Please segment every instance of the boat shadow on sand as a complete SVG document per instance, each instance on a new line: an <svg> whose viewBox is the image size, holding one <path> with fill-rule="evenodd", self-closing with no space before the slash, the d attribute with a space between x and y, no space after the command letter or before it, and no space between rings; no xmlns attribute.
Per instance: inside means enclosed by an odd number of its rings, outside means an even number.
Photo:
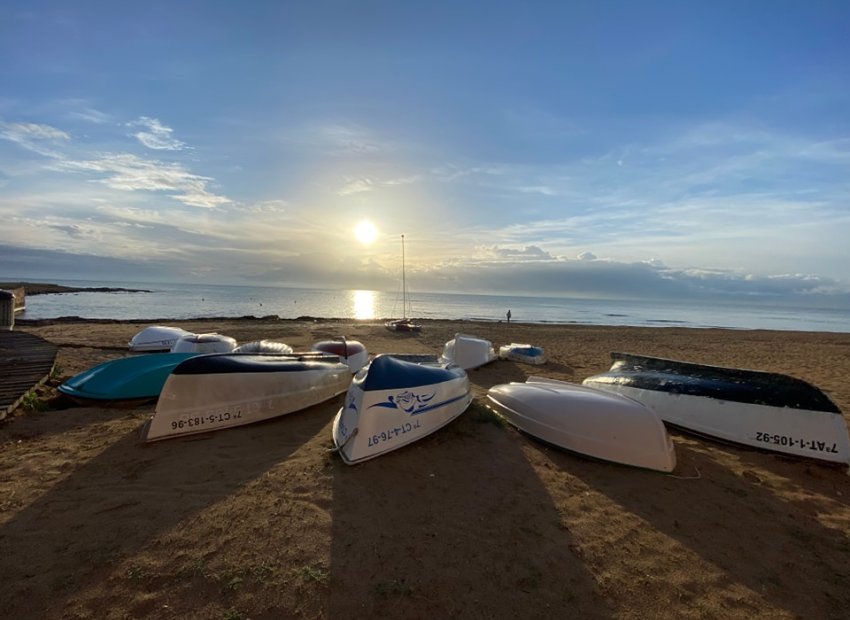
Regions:
<svg viewBox="0 0 850 620"><path fill-rule="evenodd" d="M415 443L351 467L338 461L333 470L333 507L329 617L557 617L568 609L570 617L609 618L612 612L576 549L575 540L564 526L549 494L524 456L520 436L506 430L500 420L476 401L463 414L449 425Z"/></svg>
<svg viewBox="0 0 850 620"><path fill-rule="evenodd" d="M471 380L478 379L477 383L485 383L489 381L488 388L497 383L504 383L514 381L524 382L529 376L541 375L550 376L555 375L561 380L572 381L580 384L580 379L577 378L575 369L569 365L550 360L539 365L529 364L507 360L498 359L479 367L468 371Z"/></svg>
<svg viewBox="0 0 850 620"><path fill-rule="evenodd" d="M85 462L73 462L70 450L63 454L62 438L40 437L47 446L35 456L51 451L48 473L56 482L39 475L29 486L53 485L0 526L3 561L0 570L0 614L7 618L62 616L64 608L99 610L97 616L111 607L136 618L159 613L149 605L161 605L177 595L187 613L222 595L220 576L204 564L204 558L213 558L227 541L249 540L268 528L273 511L265 506L256 511L251 501L272 501L274 494L261 488L270 472L293 460L291 456L326 427L340 401L334 401L275 420L184 439L141 445L137 424L126 434L92 433L78 440L96 451L102 443L110 445ZM124 593L137 587L139 595L125 599L104 599L103 583L119 585Z"/></svg>
<svg viewBox="0 0 850 620"><path fill-rule="evenodd" d="M58 396L50 402L50 409L39 411L28 411L12 419L13 423L6 426L4 431L12 440L29 440L37 437L46 438L56 435L61 435L70 431L87 429L93 431L105 424L131 417L136 419L140 428L144 421L153 414L156 399L149 399L145 402L132 404L126 403L109 406L85 405L77 403L64 396Z"/></svg>
<svg viewBox="0 0 850 620"><path fill-rule="evenodd" d="M726 608L733 615L776 617L784 611L796 617L840 617L850 606L850 597L845 578L850 570L850 545L840 515L846 529L847 500L834 490L846 487L846 474L839 468L797 462L782 468L785 479L771 474L773 455L748 451L738 452L736 448L674 433L679 464L674 477L637 471L640 481L624 482L623 470L541 447L537 448L548 460L585 484L589 492L600 494L632 515L635 535L624 541L651 557L652 553L681 558L681 562L662 562L644 587L655 589L659 604L673 609L689 599L695 604L708 604L706 610ZM815 468L822 492L809 492L800 482L807 468ZM744 466L739 473L728 466L741 453ZM707 591L715 598L713 604L705 600ZM657 571L668 566L670 574ZM835 526L826 525L835 516ZM604 520L594 526L605 528ZM636 561L636 571L644 571Z"/></svg>

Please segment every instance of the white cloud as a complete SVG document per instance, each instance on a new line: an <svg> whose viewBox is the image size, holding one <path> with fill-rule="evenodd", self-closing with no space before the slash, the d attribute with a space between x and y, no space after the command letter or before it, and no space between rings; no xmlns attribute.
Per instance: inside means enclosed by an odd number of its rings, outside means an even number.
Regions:
<svg viewBox="0 0 850 620"><path fill-rule="evenodd" d="M106 124L112 122L112 116L92 108L86 108L82 110L76 111L70 113L71 117L83 120L95 124Z"/></svg>
<svg viewBox="0 0 850 620"><path fill-rule="evenodd" d="M63 155L45 145L56 145L70 140L71 136L65 132L49 125L30 123L8 123L0 122L0 138L10 141L26 149L44 156L59 159Z"/></svg>
<svg viewBox="0 0 850 620"><path fill-rule="evenodd" d="M577 258L583 261L589 261L596 260L597 256L592 252L588 251L584 251L579 254Z"/></svg>
<svg viewBox="0 0 850 620"><path fill-rule="evenodd" d="M250 206L248 210L253 212L271 214L286 213L290 205L287 201L278 199L273 200L269 200L258 202Z"/></svg>
<svg viewBox="0 0 850 620"><path fill-rule="evenodd" d="M370 178L363 178L361 179L357 179L350 182L337 191L337 195L344 196L365 192L373 191L375 184Z"/></svg>
<svg viewBox="0 0 850 620"><path fill-rule="evenodd" d="M233 202L228 198L217 195L207 190L207 184L212 179L191 173L179 164L143 159L131 154L118 154L103 157L95 160L62 162L59 167L63 169L98 173L105 176L99 181L110 188L126 191L160 191L169 192L172 197L186 205L205 208L217 207Z"/></svg>
<svg viewBox="0 0 850 620"><path fill-rule="evenodd" d="M520 248L512 248L493 246L479 249L478 255L490 259L517 261L542 260L554 260L553 256L539 247L531 245Z"/></svg>
<svg viewBox="0 0 850 620"><path fill-rule="evenodd" d="M157 119L144 116L136 120L127 124L128 127L144 127L147 131L140 131L133 134L145 147L155 150L163 150L176 151L184 149L186 144L172 137L173 129L164 125Z"/></svg>
<svg viewBox="0 0 850 620"><path fill-rule="evenodd" d="M517 187L518 191L525 193L533 193L540 194L546 196L554 196L557 192L551 187L543 185L538 185L536 186Z"/></svg>
<svg viewBox="0 0 850 620"><path fill-rule="evenodd" d="M392 179L383 182L383 185L388 186L397 186L413 184L422 180L422 175L412 175L410 176Z"/></svg>
<svg viewBox="0 0 850 620"><path fill-rule="evenodd" d="M289 129L284 135L277 137L282 141L316 151L328 156L337 157L356 157L360 158L389 152L395 150L394 145L377 137L372 130L352 123L312 123L299 128Z"/></svg>
<svg viewBox="0 0 850 620"><path fill-rule="evenodd" d="M375 191L381 188L399 187L416 183L422 179L421 175L413 175L409 176L394 178L383 181L377 181L371 178L367 177L356 179L347 179L347 183L337 191L337 195L341 196L345 196L359 193Z"/></svg>

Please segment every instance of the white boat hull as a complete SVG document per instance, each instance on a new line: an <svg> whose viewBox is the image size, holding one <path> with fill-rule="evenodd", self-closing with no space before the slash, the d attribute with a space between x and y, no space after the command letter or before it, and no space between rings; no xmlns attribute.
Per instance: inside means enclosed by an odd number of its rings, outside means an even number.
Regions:
<svg viewBox="0 0 850 620"><path fill-rule="evenodd" d="M846 422L842 417L821 412L762 405L741 403L706 397L679 394L607 384L604 389L639 401L655 411L665 423L698 434L748 446L776 451L792 455L842 463L850 463L850 444Z"/></svg>
<svg viewBox="0 0 850 620"><path fill-rule="evenodd" d="M545 442L567 450L602 460L670 473L676 466L675 448L662 422L650 409L630 399L598 390L560 381L535 377L531 377L524 383L513 383L494 386L488 391L488 406L520 430Z"/></svg>
<svg viewBox="0 0 850 620"><path fill-rule="evenodd" d="M368 375L371 366L384 363L380 355L356 375L347 393L344 404L335 417L332 433L334 443L345 463L353 464L368 460L410 444L436 431L449 423L466 410L472 399L468 378L462 369L434 362L429 365L444 372L439 375L440 382L414 385L388 385L383 389L370 389Z"/></svg>
<svg viewBox="0 0 850 620"><path fill-rule="evenodd" d="M170 351L174 345L181 337L194 335L193 333L177 327L159 326L150 326L140 331L129 341L128 346L129 350L136 352L145 352Z"/></svg>
<svg viewBox="0 0 850 620"><path fill-rule="evenodd" d="M453 339L445 343L441 359L448 363L452 363L466 370L477 368L494 361L497 357L490 341L463 334L456 334Z"/></svg>
<svg viewBox="0 0 850 620"><path fill-rule="evenodd" d="M232 352L237 346L236 340L230 337L215 333L205 333L203 334L190 334L179 338L171 348L171 352L189 352L199 354L224 353Z"/></svg>
<svg viewBox="0 0 850 620"><path fill-rule="evenodd" d="M222 356L201 356L206 358L221 357L234 358L245 367L243 371L192 373L182 372L179 365L167 379L159 398L154 414L143 432L146 442L239 426L277 417L313 406L345 392L351 382L351 374L347 365L338 362L316 361L301 361L290 356L229 354Z"/></svg>
<svg viewBox="0 0 850 620"><path fill-rule="evenodd" d="M248 342L235 347L231 352L235 353L268 354L274 354L285 355L294 353L292 347L286 344L281 342L263 339L263 340Z"/></svg>
<svg viewBox="0 0 850 620"><path fill-rule="evenodd" d="M506 360L536 365L542 364L546 362L545 352L543 348L527 344L512 343L509 345L504 345L499 348L499 358Z"/></svg>

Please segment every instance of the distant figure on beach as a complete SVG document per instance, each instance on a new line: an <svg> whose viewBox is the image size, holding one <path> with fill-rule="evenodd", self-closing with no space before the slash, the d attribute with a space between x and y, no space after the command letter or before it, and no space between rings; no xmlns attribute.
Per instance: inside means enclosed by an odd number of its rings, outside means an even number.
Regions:
<svg viewBox="0 0 850 620"><path fill-rule="evenodd" d="M511 311L509 308L506 314L507 322L510 323L511 317L512 316Z"/></svg>

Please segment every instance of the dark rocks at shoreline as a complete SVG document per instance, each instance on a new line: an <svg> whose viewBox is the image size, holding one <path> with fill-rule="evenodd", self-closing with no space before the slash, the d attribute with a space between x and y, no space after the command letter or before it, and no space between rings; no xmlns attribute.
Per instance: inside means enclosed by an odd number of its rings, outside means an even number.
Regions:
<svg viewBox="0 0 850 620"><path fill-rule="evenodd" d="M164 324L178 324L202 321L253 322L280 322L284 321L297 322L301 319L282 319L277 315L268 315L261 317L250 315L239 317L214 316L178 319L161 317L156 319L119 319L87 318L74 315L75 316L63 316L54 318L36 319L21 318L16 320L17 325L25 326L40 327L49 325L85 323L98 324L145 324L149 325ZM344 321L344 319L330 319L330 321Z"/></svg>
<svg viewBox="0 0 850 620"><path fill-rule="evenodd" d="M9 289L24 288L26 295L55 294L77 293L84 292L104 292L108 293L127 292L137 292L150 293L154 291L143 289L138 289L103 287L72 287L53 284L22 282L0 282L0 289Z"/></svg>

